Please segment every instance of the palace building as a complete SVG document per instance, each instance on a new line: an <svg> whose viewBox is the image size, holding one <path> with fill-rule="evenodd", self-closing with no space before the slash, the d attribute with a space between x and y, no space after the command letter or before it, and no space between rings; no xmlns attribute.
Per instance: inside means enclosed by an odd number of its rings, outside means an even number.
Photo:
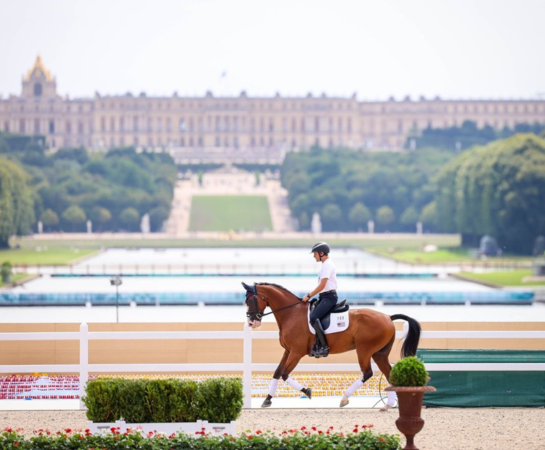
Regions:
<svg viewBox="0 0 545 450"><path fill-rule="evenodd" d="M0 98L0 131L16 133L45 135L50 148L85 146L96 151L121 146L152 148L182 149L197 154L205 149L220 152L224 150L266 153L275 150L305 149L315 145L325 148L337 147L379 149L397 149L403 147L409 135L427 127L443 128L461 124L466 120L475 121L480 128L489 125L497 129L522 123L545 123L545 100L444 100L439 98L414 100L360 101L355 96L345 97L314 96L310 93L305 97L250 97L243 90L238 97L215 97L210 91L201 97L179 97L176 93L169 97L148 97L145 93L105 96L96 93L94 98L72 99L58 95L56 80L38 56L34 65L22 79L22 95Z"/></svg>

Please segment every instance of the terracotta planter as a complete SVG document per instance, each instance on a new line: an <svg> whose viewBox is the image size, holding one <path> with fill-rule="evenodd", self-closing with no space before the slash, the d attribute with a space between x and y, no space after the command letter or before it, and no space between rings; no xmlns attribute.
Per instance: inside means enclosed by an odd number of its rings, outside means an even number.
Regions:
<svg viewBox="0 0 545 450"><path fill-rule="evenodd" d="M414 436L421 431L424 425L424 421L421 417L421 412L424 394L427 392L433 392L437 390L431 386L405 387L389 386L385 391L393 391L397 394L399 406L399 417L396 421L396 425L400 432L406 436L407 443L403 450L419 450L414 444Z"/></svg>

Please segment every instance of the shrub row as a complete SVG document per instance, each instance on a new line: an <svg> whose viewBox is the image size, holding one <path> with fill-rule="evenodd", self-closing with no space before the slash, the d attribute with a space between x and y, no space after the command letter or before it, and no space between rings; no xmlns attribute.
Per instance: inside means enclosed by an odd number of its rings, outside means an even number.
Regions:
<svg viewBox="0 0 545 450"><path fill-rule="evenodd" d="M202 436L197 437L184 434L178 434L169 436L151 433L146 435L140 432L121 434L114 429L109 433L102 435L67 431L52 435L48 432L41 432L29 439L25 439L15 431L7 429L0 435L0 449L43 450L107 450L123 449L128 450L187 450L191 449L224 450L254 449L258 450L281 449L286 450L319 449L395 450L401 449L399 436L375 433L369 429L357 430L348 434L317 431L286 431L280 436L267 432L246 433L236 437L224 435L215 437L202 431Z"/></svg>
<svg viewBox="0 0 545 450"><path fill-rule="evenodd" d="M128 423L194 422L198 420L206 420L212 423L226 423L236 419L240 414L243 402L242 383L239 378L225 378L211 379L200 382L172 379L149 380L149 379L132 380L113 378L99 378L88 382L83 401L87 408L87 418L94 422L112 422L123 419Z"/></svg>

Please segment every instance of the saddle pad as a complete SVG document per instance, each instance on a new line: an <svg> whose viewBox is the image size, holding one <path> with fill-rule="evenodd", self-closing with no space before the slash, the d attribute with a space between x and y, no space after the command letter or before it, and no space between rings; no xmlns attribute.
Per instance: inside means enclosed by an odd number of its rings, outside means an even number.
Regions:
<svg viewBox="0 0 545 450"><path fill-rule="evenodd" d="M344 331L348 328L349 324L349 310L344 312L336 313L330 313L331 318L329 327L324 330L325 334L329 334L336 333ZM308 308L307 320L309 328L312 334L315 334L315 330L310 323L310 308Z"/></svg>

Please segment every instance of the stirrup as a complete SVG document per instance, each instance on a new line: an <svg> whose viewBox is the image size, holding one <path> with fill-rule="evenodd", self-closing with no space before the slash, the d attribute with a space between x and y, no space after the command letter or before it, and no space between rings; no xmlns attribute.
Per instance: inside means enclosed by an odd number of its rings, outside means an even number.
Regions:
<svg viewBox="0 0 545 450"><path fill-rule="evenodd" d="M323 347L317 348L311 356L313 356L317 358L327 357L329 354L330 347L328 346Z"/></svg>

